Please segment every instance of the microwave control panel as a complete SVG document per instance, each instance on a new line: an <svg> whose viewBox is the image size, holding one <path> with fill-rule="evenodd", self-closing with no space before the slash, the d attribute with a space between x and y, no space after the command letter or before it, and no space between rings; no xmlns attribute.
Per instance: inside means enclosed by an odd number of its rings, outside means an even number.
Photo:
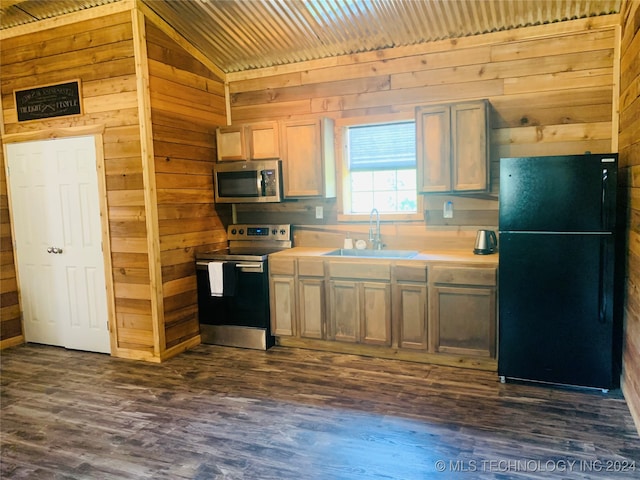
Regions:
<svg viewBox="0 0 640 480"><path fill-rule="evenodd" d="M264 170L261 172L262 178L262 196L276 196L278 193L277 175L275 170Z"/></svg>

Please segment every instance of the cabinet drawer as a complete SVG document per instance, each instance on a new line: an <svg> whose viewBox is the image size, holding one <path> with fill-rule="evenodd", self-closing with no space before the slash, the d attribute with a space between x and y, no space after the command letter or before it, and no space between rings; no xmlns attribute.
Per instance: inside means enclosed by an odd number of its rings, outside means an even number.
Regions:
<svg viewBox="0 0 640 480"><path fill-rule="evenodd" d="M390 264L370 264L358 262L341 262L333 262L329 263L329 269L331 278L377 279L378 280L390 280Z"/></svg>
<svg viewBox="0 0 640 480"><path fill-rule="evenodd" d="M423 283L427 281L427 266L424 264L416 265L412 265L396 264L393 268L394 276L397 281L424 282Z"/></svg>
<svg viewBox="0 0 640 480"><path fill-rule="evenodd" d="M311 276L324 277L324 264L322 260L315 259L299 258L298 261L298 272L300 276Z"/></svg>
<svg viewBox="0 0 640 480"><path fill-rule="evenodd" d="M269 270L270 274L285 275L294 275L295 271L295 260L292 258L270 258L268 262Z"/></svg>
<svg viewBox="0 0 640 480"><path fill-rule="evenodd" d="M432 283L443 284L475 285L492 286L496 286L496 268L476 267L442 267L436 266L431 268L430 276Z"/></svg>

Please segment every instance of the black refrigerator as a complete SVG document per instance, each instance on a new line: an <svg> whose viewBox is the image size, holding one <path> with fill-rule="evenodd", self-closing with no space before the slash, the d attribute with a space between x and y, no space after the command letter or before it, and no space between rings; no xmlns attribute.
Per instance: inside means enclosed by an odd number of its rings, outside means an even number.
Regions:
<svg viewBox="0 0 640 480"><path fill-rule="evenodd" d="M617 386L619 381L621 329L617 305L616 261L617 229L617 154L582 155L515 158L501 158L500 163L499 223L499 336L498 373L502 381L514 379L596 388L608 390Z"/></svg>

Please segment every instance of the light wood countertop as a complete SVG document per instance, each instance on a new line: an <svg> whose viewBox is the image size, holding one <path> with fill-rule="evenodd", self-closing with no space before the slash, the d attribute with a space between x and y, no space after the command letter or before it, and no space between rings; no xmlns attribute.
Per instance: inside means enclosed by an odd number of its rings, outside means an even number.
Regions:
<svg viewBox="0 0 640 480"><path fill-rule="evenodd" d="M473 251L459 250L426 250L419 252L416 256L409 258L388 258L347 256L343 257L339 256L327 256L322 258L334 260L347 260L351 261L358 260L365 262L393 261L397 262L418 261L424 261L436 263L453 263L472 264L480 266L497 266L499 257L498 254L482 255L475 255ZM282 256L305 257L320 257L329 252L338 249L335 247L296 247L271 254L271 256L284 257Z"/></svg>

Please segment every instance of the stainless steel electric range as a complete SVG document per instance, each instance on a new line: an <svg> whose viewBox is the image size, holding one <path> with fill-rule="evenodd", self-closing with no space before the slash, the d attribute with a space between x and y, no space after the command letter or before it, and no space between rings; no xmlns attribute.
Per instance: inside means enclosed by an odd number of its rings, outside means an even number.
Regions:
<svg viewBox="0 0 640 480"><path fill-rule="evenodd" d="M250 224L236 224L228 226L227 231L229 242L228 247L223 250L201 253L196 255L196 265L200 330L203 343L265 350L274 345L274 339L271 334L270 323L268 268L268 255L292 247L290 225Z"/></svg>

